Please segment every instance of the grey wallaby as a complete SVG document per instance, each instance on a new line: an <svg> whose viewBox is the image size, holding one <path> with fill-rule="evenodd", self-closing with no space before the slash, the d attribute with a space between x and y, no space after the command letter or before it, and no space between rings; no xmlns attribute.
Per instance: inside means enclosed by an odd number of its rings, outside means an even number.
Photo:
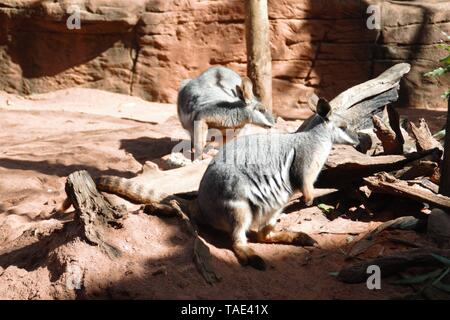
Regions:
<svg viewBox="0 0 450 320"><path fill-rule="evenodd" d="M223 136L226 129L239 129L250 123L266 127L271 127L275 123L271 112L257 100L253 93L253 86L251 80L246 77L242 78L235 72L228 68L220 66L216 66L208 69L201 74L196 78L183 81L180 87L177 102L177 106L178 116L183 128L189 132L191 140L191 145L195 150L195 158L201 156L207 140L208 130L212 128L220 130Z"/></svg>
<svg viewBox="0 0 450 320"><path fill-rule="evenodd" d="M258 269L265 269L265 262L247 244L247 232L254 228L257 233L257 240L261 242L303 245L314 245L315 241L305 233L287 231L275 232L273 227L292 194L298 190L303 193L305 204L312 205L314 195L314 184L331 150L333 143L352 144L357 143L346 132L345 122L339 121L330 121L331 107L325 99L319 99L316 108L317 116L309 125L308 132L259 134L240 137L223 146L208 167L201 181L198 194L198 206L197 221L227 232L231 237L235 254L242 264L248 264Z"/></svg>

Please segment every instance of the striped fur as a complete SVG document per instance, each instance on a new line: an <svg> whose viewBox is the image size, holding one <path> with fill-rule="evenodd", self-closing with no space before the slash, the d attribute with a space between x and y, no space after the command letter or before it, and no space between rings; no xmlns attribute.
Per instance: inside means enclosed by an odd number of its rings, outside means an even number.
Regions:
<svg viewBox="0 0 450 320"><path fill-rule="evenodd" d="M246 233L252 229L257 231L259 240L263 242L276 242L306 245L312 245L315 241L304 233L288 232L274 232L274 226L282 210L294 192L301 191L308 206L312 204L314 190L313 186L331 150L333 143L356 143L344 131L326 118L332 108L325 100L320 99L320 115L307 132L288 134L267 134L243 136L223 146L206 170L199 187L198 201L202 222L229 233L232 239L234 252L241 262L250 264L259 269L265 269L264 261L253 252L247 245Z"/></svg>
<svg viewBox="0 0 450 320"><path fill-rule="evenodd" d="M148 204L155 201L156 196L155 191L149 188L144 184L128 179L115 176L101 176L96 180L97 188L102 191L115 194L128 200L131 202L139 204Z"/></svg>

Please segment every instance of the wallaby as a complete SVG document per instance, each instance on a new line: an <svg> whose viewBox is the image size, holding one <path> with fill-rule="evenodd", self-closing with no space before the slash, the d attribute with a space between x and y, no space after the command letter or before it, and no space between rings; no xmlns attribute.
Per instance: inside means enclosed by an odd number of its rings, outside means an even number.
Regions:
<svg viewBox="0 0 450 320"><path fill-rule="evenodd" d="M266 127L270 127L274 125L274 120L271 112L257 100L253 93L253 86L251 80L246 77L242 78L235 72L228 68L220 66L216 66L208 69L194 79L183 81L180 87L177 102L177 106L178 116L183 128L189 132L191 140L191 145L195 150L195 158L202 156L208 134L208 129L212 128L220 130L223 135L226 129L239 129L250 123Z"/></svg>
<svg viewBox="0 0 450 320"><path fill-rule="evenodd" d="M201 181L198 193L198 203L199 209L197 221L227 232L232 238L234 252L241 263L250 265L258 269L265 269L265 262L247 244L247 232L256 228L258 241L262 242L304 245L313 245L316 241L303 232L274 232L274 226L284 207L292 194L298 190L302 192L306 204L311 205L313 201L314 184L331 150L333 143L353 144L357 143L345 131L345 122L330 121L331 107L325 99L319 99L316 108L317 116L309 126L309 130L305 132L270 134L259 134L240 137L223 146L208 167Z"/></svg>

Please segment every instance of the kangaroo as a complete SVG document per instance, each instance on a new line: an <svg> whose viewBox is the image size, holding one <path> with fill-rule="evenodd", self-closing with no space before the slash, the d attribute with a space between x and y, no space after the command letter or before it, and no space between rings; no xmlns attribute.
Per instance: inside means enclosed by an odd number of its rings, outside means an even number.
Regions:
<svg viewBox="0 0 450 320"><path fill-rule="evenodd" d="M240 137L223 146L208 167L201 181L197 199L199 210L196 220L226 232L231 236L234 252L240 262L261 270L265 270L265 262L247 244L247 232L256 228L258 242L304 245L315 245L315 240L303 232L274 232L274 226L284 207L292 194L298 190L303 193L304 201L309 207L313 202L314 184L331 150L333 143L357 144L345 131L345 123L330 122L331 107L327 101L321 98L317 101L316 111L318 116L309 125L309 130L305 132L270 134L259 134Z"/></svg>
<svg viewBox="0 0 450 320"><path fill-rule="evenodd" d="M216 66L208 69L194 79L184 80L180 85L177 103L178 116L183 128L189 132L191 140L191 146L195 149L194 159L203 156L203 150L206 144L208 129L212 128L220 130L223 136L226 129L239 129L250 123L266 127L270 127L274 125L274 120L270 111L264 106L260 102L253 94L253 86L251 80L246 77L242 78L233 70L220 66Z"/></svg>

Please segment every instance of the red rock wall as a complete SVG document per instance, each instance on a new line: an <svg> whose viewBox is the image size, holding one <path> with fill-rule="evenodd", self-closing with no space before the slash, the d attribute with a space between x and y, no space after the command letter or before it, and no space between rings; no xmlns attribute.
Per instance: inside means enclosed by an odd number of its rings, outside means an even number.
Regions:
<svg viewBox="0 0 450 320"><path fill-rule="evenodd" d="M192 77L213 64L224 64L245 74L246 62L244 35L243 0L143 0L133 1L115 0L55 1L0 0L0 90L25 94L44 92L72 86L99 88L139 96L150 101L175 102L178 84L182 79ZM269 0L273 66L274 107L280 114L292 116L299 115L309 92L313 91L330 99L343 90L377 75L394 63L408 60L413 68L402 84L402 106L433 108L444 107L445 103L439 97L445 86L445 79L437 80L425 79L422 74L436 66L439 58L446 54L435 46L444 36L441 31L450 32L450 1L380 1L382 12L382 30L369 30L366 26L368 0ZM70 3L79 3L81 10L81 30L70 30L66 28L67 10Z"/></svg>

